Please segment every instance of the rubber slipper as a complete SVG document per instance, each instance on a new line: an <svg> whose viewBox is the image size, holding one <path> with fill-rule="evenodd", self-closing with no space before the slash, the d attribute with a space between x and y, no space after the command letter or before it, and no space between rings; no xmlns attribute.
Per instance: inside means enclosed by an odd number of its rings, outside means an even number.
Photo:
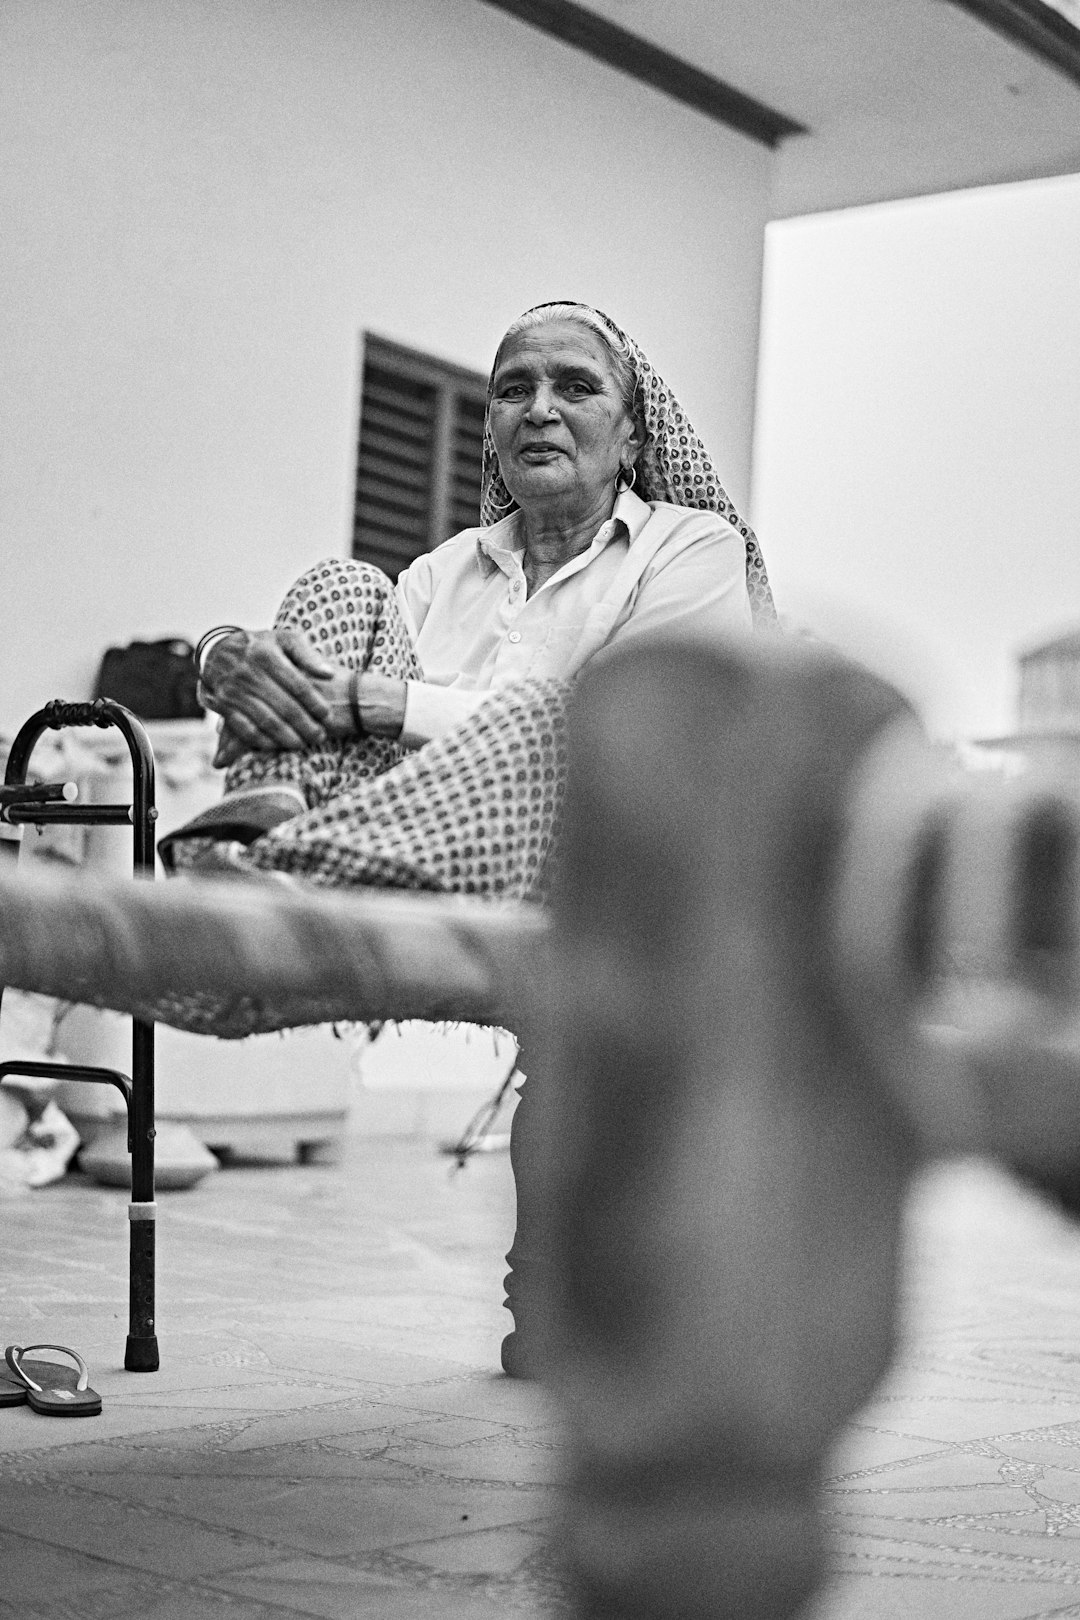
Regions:
<svg viewBox="0 0 1080 1620"><path fill-rule="evenodd" d="M12 1378L5 1370L0 1369L0 1407L13 1406L17 1404L25 1404L27 1400L27 1390L25 1384Z"/></svg>
<svg viewBox="0 0 1080 1620"><path fill-rule="evenodd" d="M43 1415L67 1417L98 1415L103 1410L100 1394L88 1387L88 1370L86 1364L77 1352L65 1346L49 1344L25 1346L12 1345L5 1350L5 1359L9 1370L25 1389L26 1399L33 1410ZM68 1357L76 1364L74 1368L49 1360L23 1360L31 1351L51 1350Z"/></svg>

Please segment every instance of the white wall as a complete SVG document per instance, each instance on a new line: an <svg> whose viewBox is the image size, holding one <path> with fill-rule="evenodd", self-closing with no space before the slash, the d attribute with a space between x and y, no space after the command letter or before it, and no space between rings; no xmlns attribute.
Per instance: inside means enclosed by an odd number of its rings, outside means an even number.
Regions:
<svg viewBox="0 0 1080 1620"><path fill-rule="evenodd" d="M843 643L907 688L939 735L998 736L1016 722L1016 651L1080 620L1080 178L1069 177L784 222L768 227L753 507L781 605L794 618Z"/></svg>
<svg viewBox="0 0 1080 1620"><path fill-rule="evenodd" d="M601 305L635 335L693 414L737 500L747 499L762 245L772 161L767 151L473 0L8 0L0 10L0 302L0 509L6 599L0 643L0 724L16 722L46 697L86 695L103 646L139 635L195 634L215 621L265 622L280 591L311 560L348 549L358 386L358 334L365 328L484 370L507 322L533 301L570 295Z"/></svg>

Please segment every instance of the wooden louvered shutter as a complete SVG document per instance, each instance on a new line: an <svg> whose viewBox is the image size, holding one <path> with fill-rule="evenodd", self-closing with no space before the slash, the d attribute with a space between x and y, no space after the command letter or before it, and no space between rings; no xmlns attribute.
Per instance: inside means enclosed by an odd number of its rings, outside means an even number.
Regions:
<svg viewBox="0 0 1080 1620"><path fill-rule="evenodd" d="M370 335L365 343L353 545L353 555L382 568L393 578L418 555L478 520L486 378Z"/></svg>
<svg viewBox="0 0 1080 1620"><path fill-rule="evenodd" d="M479 399L461 393L457 394L453 434L450 500L450 534L478 523L480 497L486 385Z"/></svg>

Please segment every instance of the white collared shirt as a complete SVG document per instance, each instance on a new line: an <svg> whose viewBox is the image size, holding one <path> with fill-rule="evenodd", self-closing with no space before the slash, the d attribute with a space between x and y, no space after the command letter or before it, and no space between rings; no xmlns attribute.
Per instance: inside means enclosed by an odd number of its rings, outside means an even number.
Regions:
<svg viewBox="0 0 1080 1620"><path fill-rule="evenodd" d="M745 580L745 542L736 530L717 515L661 502L645 503L631 491L618 496L612 516L600 529L588 549L568 561L530 597L523 569L524 543L519 512L487 528L468 528L414 561L398 578L396 594L426 679L409 682L402 739L411 748L445 732L469 716L492 688L529 676L565 677L574 671L588 616L615 593L613 624L603 649L661 630L698 637L750 632L751 615ZM622 594L629 572L624 566L634 545L648 561Z"/></svg>

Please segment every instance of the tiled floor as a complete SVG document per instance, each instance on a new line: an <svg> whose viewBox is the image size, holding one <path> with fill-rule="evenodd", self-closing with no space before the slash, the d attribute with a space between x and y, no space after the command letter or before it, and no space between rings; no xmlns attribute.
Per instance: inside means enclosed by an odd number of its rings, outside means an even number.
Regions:
<svg viewBox="0 0 1080 1620"><path fill-rule="evenodd" d="M101 1418L54 1422L20 1408L0 1411L0 1615L6 1620L265 1620L300 1615L339 1620L486 1620L565 1615L568 1607L544 1540L553 1511L557 1428L541 1394L495 1372L506 1319L499 1287L514 1214L507 1156L484 1156L455 1176L433 1140L468 1117L472 1102L460 1095L425 1111L426 1133L398 1139L353 1132L340 1166L233 1165L185 1193L162 1194L159 1246L160 1373L140 1376L121 1371L126 1315L126 1198L78 1177L1 1205L0 1328L4 1342L59 1339L83 1349L105 1404ZM958 1165L929 1176L913 1202L908 1340L898 1372L837 1449L826 1499L837 1546L835 1579L813 1620L1013 1620L1080 1615L1080 1234L1014 1185L983 1167Z"/></svg>
<svg viewBox="0 0 1080 1620"><path fill-rule="evenodd" d="M22 1407L0 1410L0 1616L109 1620L253 1620L294 1615L402 1620L485 1620L563 1612L544 1537L553 1504L555 1426L541 1394L498 1373L499 1343L510 1322L501 1305L502 1258L513 1232L512 1188L506 1154L482 1156L457 1175L430 1140L351 1136L340 1166L243 1165L222 1170L189 1191L160 1195L158 1313L162 1371L141 1376L122 1371L126 1315L126 1196L76 1177L0 1206L4 1248L0 1309L3 1342L60 1341L82 1349L105 1404L100 1418L49 1421ZM464 1125L474 1101L459 1094L442 1110L447 1128ZM440 1110L425 1111L437 1135Z"/></svg>
<svg viewBox="0 0 1080 1620"><path fill-rule="evenodd" d="M899 1367L838 1448L827 1491L828 1518L837 1542L837 1581L820 1608L820 1620L1045 1620L1080 1616L1080 1230L1007 1178L982 1165L953 1165L928 1176L912 1203L907 1333Z"/></svg>

